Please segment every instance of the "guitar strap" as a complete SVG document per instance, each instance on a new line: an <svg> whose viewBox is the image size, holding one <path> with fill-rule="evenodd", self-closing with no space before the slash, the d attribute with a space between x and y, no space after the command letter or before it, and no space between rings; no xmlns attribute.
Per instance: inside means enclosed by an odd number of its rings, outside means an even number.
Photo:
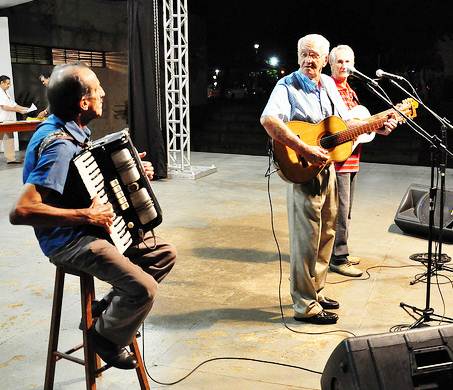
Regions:
<svg viewBox="0 0 453 390"><path fill-rule="evenodd" d="M332 115L335 115L335 110L334 112L335 106L333 100L330 95L329 90L326 88L325 87L327 95L328 96L331 103L332 111ZM356 94L348 85L348 87L352 93L352 99L358 106L360 103ZM346 105L348 109L352 108L348 106L348 104L347 103Z"/></svg>
<svg viewBox="0 0 453 390"><path fill-rule="evenodd" d="M326 91L326 93L330 101L331 105L332 115L335 115L335 106L333 100L330 95L329 90L325 87L324 87Z"/></svg>

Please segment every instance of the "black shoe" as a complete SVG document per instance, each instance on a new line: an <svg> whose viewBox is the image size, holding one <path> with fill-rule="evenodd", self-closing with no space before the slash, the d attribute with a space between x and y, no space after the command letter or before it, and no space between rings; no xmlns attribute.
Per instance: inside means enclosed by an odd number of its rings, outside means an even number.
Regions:
<svg viewBox="0 0 453 390"><path fill-rule="evenodd" d="M107 308L109 304L106 300L102 299L100 301L94 300L93 299L91 308L92 314L92 316L93 320L99 317L102 313ZM83 330L83 319L81 319L79 326L79 330Z"/></svg>
<svg viewBox="0 0 453 390"><path fill-rule="evenodd" d="M6 164L21 164L24 162L20 160L11 160L6 162L8 163Z"/></svg>
<svg viewBox="0 0 453 390"><path fill-rule="evenodd" d="M322 325L327 324L334 324L336 323L338 319L338 315L324 310L313 316L309 317L294 317L294 319L298 321L316 324Z"/></svg>
<svg viewBox="0 0 453 390"><path fill-rule="evenodd" d="M338 302L332 299L326 297L325 296L323 300L318 302L322 307L324 309L330 310L335 309L339 309L340 306Z"/></svg>
<svg viewBox="0 0 453 390"><path fill-rule="evenodd" d="M125 347L121 347L113 343L101 335L93 328L90 330L90 335L92 339L95 352L99 355L104 362L111 366L121 369L135 369L137 366L137 361L135 355L127 350Z"/></svg>

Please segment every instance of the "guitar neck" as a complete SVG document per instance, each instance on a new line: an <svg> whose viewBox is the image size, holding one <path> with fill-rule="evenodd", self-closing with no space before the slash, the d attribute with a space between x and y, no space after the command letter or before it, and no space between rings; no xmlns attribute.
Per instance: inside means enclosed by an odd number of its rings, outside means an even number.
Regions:
<svg viewBox="0 0 453 390"><path fill-rule="evenodd" d="M343 132L347 136L349 141L358 137L359 135L375 131L383 127L384 123L388 120L388 116L394 109L390 109L383 112L374 115L369 118L366 123L355 126L354 125Z"/></svg>
<svg viewBox="0 0 453 390"><path fill-rule="evenodd" d="M349 128L343 131L341 131L330 136L326 137L325 142L329 143L328 148L333 147L330 145L333 140L334 145L339 145L350 141L355 139L362 134L369 133L377 130L383 127L384 124L387 120L389 114L395 110L390 109L374 115L367 119L366 123L355 126L353 125ZM321 146L323 143L321 140Z"/></svg>

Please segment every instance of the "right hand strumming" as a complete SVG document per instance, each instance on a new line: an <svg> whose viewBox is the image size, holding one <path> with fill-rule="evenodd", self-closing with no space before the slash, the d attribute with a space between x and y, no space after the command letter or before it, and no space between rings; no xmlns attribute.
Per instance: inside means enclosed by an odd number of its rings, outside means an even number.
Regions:
<svg viewBox="0 0 453 390"><path fill-rule="evenodd" d="M313 165L320 166L324 165L329 162L330 157L327 150L319 146L314 146L306 145L303 151L300 153L307 161L308 162Z"/></svg>

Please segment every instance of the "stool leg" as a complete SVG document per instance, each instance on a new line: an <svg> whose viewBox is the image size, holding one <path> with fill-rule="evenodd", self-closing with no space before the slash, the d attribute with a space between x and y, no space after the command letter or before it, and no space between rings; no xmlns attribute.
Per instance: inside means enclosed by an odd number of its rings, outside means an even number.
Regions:
<svg viewBox="0 0 453 390"><path fill-rule="evenodd" d="M52 390L54 383L56 361L56 357L55 353L58 347L59 332L60 328L61 314L64 284L65 272L58 267L56 267L55 281L53 303L52 309L50 329L48 349L45 378L44 390Z"/></svg>
<svg viewBox="0 0 453 390"><path fill-rule="evenodd" d="M100 366L99 357L95 354L91 338L88 333L93 325L92 312L91 313L92 302L95 298L94 281L92 276L87 274L82 274L80 277L81 299L82 312L83 334L84 353L85 365L86 389L89 390L96 390L96 371Z"/></svg>
<svg viewBox="0 0 453 390"><path fill-rule="evenodd" d="M85 329L90 329L93 325L92 307L92 303L95 299L95 292L94 279L91 275L86 275L87 291L89 291L91 296L87 299L87 303L89 308L89 312L85 311L87 314L87 325ZM95 353L95 361L96 377L102 376L102 372L96 373L101 367L101 360L99 356ZM91 340L89 340L90 350L94 350ZM90 320L88 322L88 312Z"/></svg>
<svg viewBox="0 0 453 390"><path fill-rule="evenodd" d="M141 390L148 390L151 388L150 387L142 358L138 345L135 335L132 342L130 345L131 353L132 351L135 355L137 360L137 365L136 370Z"/></svg>

